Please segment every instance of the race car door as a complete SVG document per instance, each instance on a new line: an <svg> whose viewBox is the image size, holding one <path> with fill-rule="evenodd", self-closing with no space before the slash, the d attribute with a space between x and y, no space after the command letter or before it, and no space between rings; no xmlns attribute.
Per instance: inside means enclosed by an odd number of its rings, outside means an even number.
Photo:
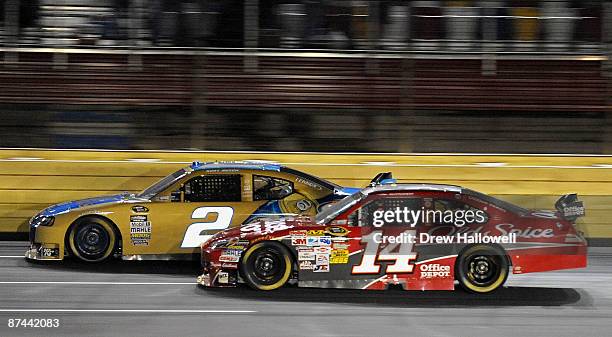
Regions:
<svg viewBox="0 0 612 337"><path fill-rule="evenodd" d="M264 201L252 201L250 184L244 185L245 176L250 178L250 174L241 174L234 171L226 173L222 172L202 172L196 175L192 175L178 182L163 193L155 197L149 207L150 235L150 242L135 241L124 238L124 255L145 254L190 254L197 253L199 245L217 232L243 223Z"/></svg>
<svg viewBox="0 0 612 337"><path fill-rule="evenodd" d="M312 271L300 272L300 286L370 289L383 289L390 283L403 284L407 281L405 276L413 273L414 265L417 255L413 248L413 241L416 236L416 227L419 221L417 212L421 209L422 199L411 195L371 195L358 206L349 210L344 214L338 216L332 227L344 227L348 235L341 237L331 236L331 249L329 259L321 259L324 263L329 260L329 266L318 267L319 260L316 260ZM338 258L338 256L348 256L348 258Z"/></svg>

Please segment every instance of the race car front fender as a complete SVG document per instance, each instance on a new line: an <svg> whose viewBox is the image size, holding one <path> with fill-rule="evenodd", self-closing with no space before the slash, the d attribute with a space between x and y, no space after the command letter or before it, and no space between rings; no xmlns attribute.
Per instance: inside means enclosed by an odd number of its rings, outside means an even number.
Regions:
<svg viewBox="0 0 612 337"><path fill-rule="evenodd" d="M48 227L40 226L35 229L35 233L33 239L29 248L26 252L25 257L31 260L63 260L65 256L64 237L63 232L53 227Z"/></svg>
<svg viewBox="0 0 612 337"><path fill-rule="evenodd" d="M212 268L208 270L204 270L202 275L198 276L197 281L198 284L205 287L235 287L239 284L238 277L238 271L234 269L228 269L224 270L216 268Z"/></svg>

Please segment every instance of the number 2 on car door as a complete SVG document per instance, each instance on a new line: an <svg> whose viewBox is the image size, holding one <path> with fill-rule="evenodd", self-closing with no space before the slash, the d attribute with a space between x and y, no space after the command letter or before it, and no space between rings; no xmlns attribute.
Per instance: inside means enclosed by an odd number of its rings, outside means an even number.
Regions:
<svg viewBox="0 0 612 337"><path fill-rule="evenodd" d="M205 219L210 214L217 214L216 220L212 222L196 222L191 224L186 231L180 248L195 248L200 246L204 242L213 236L209 234L201 234L205 231L216 230L222 230L227 229L230 225L234 212L233 208L229 207L220 206L218 207L199 207L194 210L191 217L193 219Z"/></svg>

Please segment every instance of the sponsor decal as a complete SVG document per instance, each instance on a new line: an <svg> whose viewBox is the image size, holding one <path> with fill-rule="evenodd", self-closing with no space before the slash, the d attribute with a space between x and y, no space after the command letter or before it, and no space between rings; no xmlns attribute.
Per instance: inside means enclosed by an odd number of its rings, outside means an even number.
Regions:
<svg viewBox="0 0 612 337"><path fill-rule="evenodd" d="M320 237L319 240L320 245L325 246L331 246L332 242L330 237Z"/></svg>
<svg viewBox="0 0 612 337"><path fill-rule="evenodd" d="M59 248L52 248L44 247L40 247L38 252L40 257L45 258L52 258L59 257Z"/></svg>
<svg viewBox="0 0 612 337"><path fill-rule="evenodd" d="M586 215L585 210L585 208L582 201L576 201L571 204L573 205L564 206L562 212L563 210L563 215L566 217L577 217L584 216Z"/></svg>
<svg viewBox="0 0 612 337"><path fill-rule="evenodd" d="M304 261L300 261L299 264L299 269L302 270L313 270L314 265L313 265L312 261L306 260Z"/></svg>
<svg viewBox="0 0 612 337"><path fill-rule="evenodd" d="M306 237L307 235L307 231L305 230L297 230L293 231L289 231L291 232L289 233L292 238L295 237Z"/></svg>
<svg viewBox="0 0 612 337"><path fill-rule="evenodd" d="M316 265L328 265L330 261L329 260L330 255L328 254L315 254L316 257L315 262Z"/></svg>
<svg viewBox="0 0 612 337"><path fill-rule="evenodd" d="M209 274L204 274L200 276L199 275L197 282L204 286L211 286L210 282L210 278Z"/></svg>
<svg viewBox="0 0 612 337"><path fill-rule="evenodd" d="M315 256L316 258L315 252L311 250L312 251L303 250L299 250L298 253L298 260L301 261L315 261Z"/></svg>
<svg viewBox="0 0 612 337"><path fill-rule="evenodd" d="M320 191L323 190L323 187L315 183L305 179L298 177L297 177L295 181L302 184L306 185Z"/></svg>
<svg viewBox="0 0 612 337"><path fill-rule="evenodd" d="M348 263L349 255L349 251L346 249L341 249L337 250L333 250L331 253L330 260L330 264L344 264Z"/></svg>
<svg viewBox="0 0 612 337"><path fill-rule="evenodd" d="M343 250L348 249L350 245L347 243L340 243L334 242L332 246L333 249L338 250Z"/></svg>
<svg viewBox="0 0 612 337"><path fill-rule="evenodd" d="M319 230L308 230L307 233L308 236L321 236L325 235L325 231L321 229Z"/></svg>
<svg viewBox="0 0 612 337"><path fill-rule="evenodd" d="M516 238L536 239L539 238L550 238L554 236L554 232L553 228L537 228L529 227L518 228L513 224L504 223L495 225L495 231L488 231L484 229L484 226L480 226L475 228L471 228L467 227L459 228L452 226L437 226L429 230L427 234L434 236L451 236L457 234L465 234L472 235L478 233L484 236L509 236L514 233Z"/></svg>
<svg viewBox="0 0 612 337"><path fill-rule="evenodd" d="M238 268L238 265L235 263L222 263L220 266L221 268L236 269Z"/></svg>
<svg viewBox="0 0 612 337"><path fill-rule="evenodd" d="M292 237L291 240L291 244L294 246L305 246L307 245L307 241L306 237Z"/></svg>
<svg viewBox="0 0 612 337"><path fill-rule="evenodd" d="M148 246L150 242L152 235L152 228L151 223L148 219L147 215L131 215L130 218L130 238L132 245L137 246Z"/></svg>
<svg viewBox="0 0 612 337"><path fill-rule="evenodd" d="M236 238L231 238L226 248L229 249L239 250L243 250L247 248L249 245L250 241L246 240L240 240Z"/></svg>
<svg viewBox="0 0 612 337"><path fill-rule="evenodd" d="M135 213L148 213L149 211L150 210L146 207L141 205L136 205L131 208L131 210Z"/></svg>
<svg viewBox="0 0 612 337"><path fill-rule="evenodd" d="M278 240L278 238L276 238L270 235L263 235L265 236L260 236L253 239L252 239L251 243L253 244L261 241L272 240Z"/></svg>
<svg viewBox="0 0 612 337"><path fill-rule="evenodd" d="M442 278L446 278L450 277L450 271L451 267L447 265L433 264L423 264L419 266L420 273L421 271L420 277L421 279Z"/></svg>
<svg viewBox="0 0 612 337"><path fill-rule="evenodd" d="M331 239L330 237L318 236L308 236L307 239L307 246L331 246Z"/></svg>
<svg viewBox="0 0 612 337"><path fill-rule="evenodd" d="M329 265L315 265L313 269L313 272L329 272Z"/></svg>
<svg viewBox="0 0 612 337"><path fill-rule="evenodd" d="M331 247L327 246L321 246L317 247L314 247L313 251L318 254L330 254L332 250Z"/></svg>
<svg viewBox="0 0 612 337"><path fill-rule="evenodd" d="M263 234L270 234L274 232L280 231L293 228L293 226L286 224L284 220L266 220L263 225L257 222L245 225L240 227L241 233L251 233L253 232Z"/></svg>
<svg viewBox="0 0 612 337"><path fill-rule="evenodd" d="M248 246L246 245L232 245L225 247L229 249L239 250L243 250Z"/></svg>
<svg viewBox="0 0 612 337"><path fill-rule="evenodd" d="M224 249L223 253L219 256L219 261L222 262L237 263L239 260L242 254L242 250L230 249Z"/></svg>
<svg viewBox="0 0 612 337"><path fill-rule="evenodd" d="M220 272L216 275L218 275L218 279L217 277L218 283L223 284L228 284L229 282L229 273L225 272Z"/></svg>
<svg viewBox="0 0 612 337"><path fill-rule="evenodd" d="M339 237L343 237L350 233L350 231L343 227L337 226L328 226L330 227L326 227L325 232L330 235Z"/></svg>

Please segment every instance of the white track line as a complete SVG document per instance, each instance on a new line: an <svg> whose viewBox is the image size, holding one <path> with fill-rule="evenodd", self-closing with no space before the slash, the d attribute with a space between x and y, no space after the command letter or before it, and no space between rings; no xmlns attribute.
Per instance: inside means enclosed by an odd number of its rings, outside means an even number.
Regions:
<svg viewBox="0 0 612 337"><path fill-rule="evenodd" d="M20 258L24 259L26 257L22 256L0 256L0 258Z"/></svg>
<svg viewBox="0 0 612 337"><path fill-rule="evenodd" d="M86 281L26 281L0 281L0 284L53 284L80 285L191 285L196 286L195 278L193 282L104 282L94 281L90 282Z"/></svg>
<svg viewBox="0 0 612 337"><path fill-rule="evenodd" d="M257 313L257 311L251 310L204 310L192 309L194 310L186 309L44 309L40 308L34 309L22 309L18 308L14 309L7 309L1 308L0 312L16 313L25 312L30 312L63 313L77 313L81 312L98 313L216 313L229 314L233 313L237 314L246 313Z"/></svg>

